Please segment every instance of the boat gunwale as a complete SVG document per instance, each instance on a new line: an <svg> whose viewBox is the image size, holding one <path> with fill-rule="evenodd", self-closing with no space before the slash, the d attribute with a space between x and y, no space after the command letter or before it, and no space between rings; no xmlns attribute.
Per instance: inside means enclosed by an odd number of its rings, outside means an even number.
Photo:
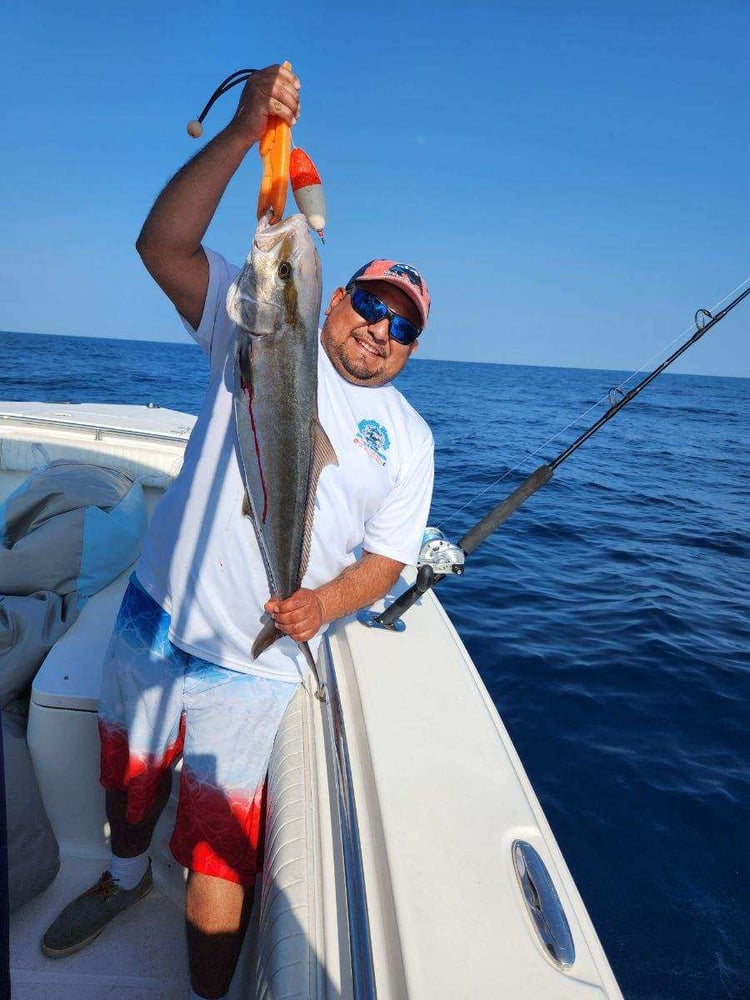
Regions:
<svg viewBox="0 0 750 1000"><path fill-rule="evenodd" d="M0 420L8 427L14 423L24 426L62 427L75 430L94 431L94 440L102 440L104 434L129 438L141 438L153 441L174 443L184 445L193 428L186 428L181 432L164 432L152 431L146 428L133 428L109 425L100 421L94 422L87 422L59 417L45 416L7 412L0 412ZM190 417L189 413L183 416Z"/></svg>

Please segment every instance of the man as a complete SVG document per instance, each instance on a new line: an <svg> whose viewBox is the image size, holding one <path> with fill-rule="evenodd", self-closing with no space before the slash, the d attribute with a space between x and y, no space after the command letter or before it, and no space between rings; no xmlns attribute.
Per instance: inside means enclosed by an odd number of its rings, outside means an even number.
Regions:
<svg viewBox="0 0 750 1000"><path fill-rule="evenodd" d="M268 586L252 527L242 513L243 486L236 450L232 404L234 327L225 311L226 291L238 270L200 244L229 180L274 115L293 125L299 112L299 81L287 68L272 66L255 74L246 85L233 121L167 184L145 222L136 246L145 264L211 360L211 381L178 477L154 513L141 560L123 600L105 664L100 709L102 776L111 831L112 864L97 884L68 906L43 937L43 952L57 959L80 949L100 933L112 918L151 889L151 867L147 852L158 817L169 795L172 763L183 753L178 817L170 845L177 860L189 869L185 910L193 997L216 999L227 993L251 910L262 820L264 779L277 726L307 669L296 643L315 639L326 624L382 597L417 554L428 512L432 487L433 441L427 425L390 384L414 351L429 310L429 292L415 269L390 261L371 261L334 293L326 311L319 355L318 412L340 463L323 471L318 485L309 569L301 589L284 601L268 600ZM265 609L286 635L253 662L248 655Z"/></svg>

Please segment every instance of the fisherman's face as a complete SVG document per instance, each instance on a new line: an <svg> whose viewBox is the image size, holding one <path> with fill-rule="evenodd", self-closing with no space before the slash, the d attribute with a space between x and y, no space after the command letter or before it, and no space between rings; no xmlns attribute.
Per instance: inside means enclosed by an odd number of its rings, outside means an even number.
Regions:
<svg viewBox="0 0 750 1000"><path fill-rule="evenodd" d="M326 312L326 319L322 329L321 342L334 367L343 378L355 385L378 387L388 383L397 376L418 346L418 340L410 345L402 345L389 336L389 317L370 325L353 309L350 296L342 287L334 292ZM394 312L412 321L418 328L421 324L421 319L416 306L408 295L389 282L369 281L364 286Z"/></svg>

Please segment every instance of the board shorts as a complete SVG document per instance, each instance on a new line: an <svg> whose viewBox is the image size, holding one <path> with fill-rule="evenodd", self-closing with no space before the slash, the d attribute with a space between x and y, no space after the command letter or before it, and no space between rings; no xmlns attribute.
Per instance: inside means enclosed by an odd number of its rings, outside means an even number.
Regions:
<svg viewBox="0 0 750 1000"><path fill-rule="evenodd" d="M185 868L242 885L253 886L261 861L265 798L265 778L276 732L287 706L300 684L273 680L224 668L178 649L169 639L170 616L141 587L133 575L120 608L104 664L99 713L101 748L101 783L105 789L127 791L126 822L139 823L154 805L163 774L183 754L176 824L169 843L173 856Z"/></svg>

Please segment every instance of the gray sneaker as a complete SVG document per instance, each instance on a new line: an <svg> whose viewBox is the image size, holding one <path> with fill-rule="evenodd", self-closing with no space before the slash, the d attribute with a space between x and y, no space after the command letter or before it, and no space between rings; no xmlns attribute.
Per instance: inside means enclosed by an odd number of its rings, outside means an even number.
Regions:
<svg viewBox="0 0 750 1000"><path fill-rule="evenodd" d="M77 952L96 938L113 918L147 894L153 886L151 862L140 882L131 890L122 889L106 870L97 883L70 903L60 914L46 932L42 940L41 949L46 956L57 959Z"/></svg>

